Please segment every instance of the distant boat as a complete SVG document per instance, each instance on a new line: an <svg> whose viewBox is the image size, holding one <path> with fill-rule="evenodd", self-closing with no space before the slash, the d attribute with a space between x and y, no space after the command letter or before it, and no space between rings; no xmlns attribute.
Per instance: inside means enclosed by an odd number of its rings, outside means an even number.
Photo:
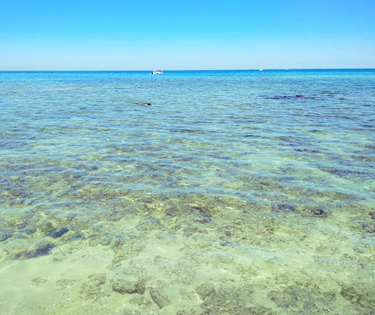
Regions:
<svg viewBox="0 0 375 315"><path fill-rule="evenodd" d="M151 75L152 74L163 74L163 71L159 70L154 71L156 70L152 71Z"/></svg>
<svg viewBox="0 0 375 315"><path fill-rule="evenodd" d="M259 69L260 72L263 72L263 69Z"/></svg>

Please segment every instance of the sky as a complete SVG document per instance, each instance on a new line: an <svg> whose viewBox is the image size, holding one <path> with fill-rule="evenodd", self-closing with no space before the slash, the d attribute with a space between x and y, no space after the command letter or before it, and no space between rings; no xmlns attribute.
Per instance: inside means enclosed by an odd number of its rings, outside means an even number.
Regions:
<svg viewBox="0 0 375 315"><path fill-rule="evenodd" d="M15 70L145 70L258 69L361 68L375 68L375 0L168 0L0 0L0 71Z"/></svg>

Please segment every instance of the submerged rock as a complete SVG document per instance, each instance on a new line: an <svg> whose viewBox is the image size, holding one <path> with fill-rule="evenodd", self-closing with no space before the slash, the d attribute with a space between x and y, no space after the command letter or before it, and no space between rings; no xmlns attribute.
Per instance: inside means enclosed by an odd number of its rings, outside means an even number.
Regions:
<svg viewBox="0 0 375 315"><path fill-rule="evenodd" d="M15 255L15 258L20 259L25 259L36 258L36 257L49 255L51 251L56 245L49 243L46 244L41 246L34 250L28 251L24 251L20 252Z"/></svg>
<svg viewBox="0 0 375 315"><path fill-rule="evenodd" d="M200 296L204 301L201 305L205 312L202 314L218 314L238 314L236 315L245 314L252 314L247 306L252 300L252 295L254 291L250 288L246 286L242 287L227 287L223 289L216 290L209 288L211 287L202 285L195 289Z"/></svg>
<svg viewBox="0 0 375 315"><path fill-rule="evenodd" d="M4 241L12 237L13 235L14 234L9 231L0 231L0 242Z"/></svg>
<svg viewBox="0 0 375 315"><path fill-rule="evenodd" d="M358 291L352 286L343 286L340 292L341 296L348 301L352 302L351 303L360 305L362 308L370 310L374 310L375 308L375 298L372 291L370 292L362 291Z"/></svg>
<svg viewBox="0 0 375 315"><path fill-rule="evenodd" d="M65 234L65 233L69 232L69 229L67 227L63 227L63 228L50 231L51 232L46 233L46 237L47 236L54 238L58 238Z"/></svg>
<svg viewBox="0 0 375 315"><path fill-rule="evenodd" d="M318 217L323 218L327 217L327 212L325 211L323 207L316 207L312 209L311 208L311 212L314 217Z"/></svg>
<svg viewBox="0 0 375 315"><path fill-rule="evenodd" d="M198 294L202 300L204 300L209 296L216 293L214 286L208 283L204 283L200 285L194 290L198 293Z"/></svg>
<svg viewBox="0 0 375 315"><path fill-rule="evenodd" d="M157 304L160 309L166 306L171 304L171 303L166 294L161 291L161 289L157 289L151 288L150 291L150 295L153 301Z"/></svg>
<svg viewBox="0 0 375 315"><path fill-rule="evenodd" d="M246 314L253 315L272 315L273 313L271 308L267 308L262 306L258 307L251 307L247 308L248 313Z"/></svg>
<svg viewBox="0 0 375 315"><path fill-rule="evenodd" d="M81 286L81 290L80 292L85 299L93 300L99 298L104 295L103 294L101 287L106 281L106 275L103 273L96 273L94 274L93 274L88 277L88 281L83 282Z"/></svg>
<svg viewBox="0 0 375 315"><path fill-rule="evenodd" d="M54 224L53 223L48 221L49 222L44 222L37 227L41 230L41 231L45 233L55 230Z"/></svg>
<svg viewBox="0 0 375 315"><path fill-rule="evenodd" d="M121 294L144 294L145 290L145 284L141 281L125 281L117 280L112 286L112 290Z"/></svg>
<svg viewBox="0 0 375 315"><path fill-rule="evenodd" d="M355 288L354 287L344 286L341 291L340 293L343 298L349 301L352 301L357 299L357 292Z"/></svg>
<svg viewBox="0 0 375 315"><path fill-rule="evenodd" d="M182 310L177 312L176 315L202 315L202 312L197 310L190 309L188 310Z"/></svg>

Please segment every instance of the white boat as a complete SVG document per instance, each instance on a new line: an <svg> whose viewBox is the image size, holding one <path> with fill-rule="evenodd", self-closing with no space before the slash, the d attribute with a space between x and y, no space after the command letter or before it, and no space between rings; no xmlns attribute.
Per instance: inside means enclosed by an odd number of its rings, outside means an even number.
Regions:
<svg viewBox="0 0 375 315"><path fill-rule="evenodd" d="M163 74L163 71L159 70L154 70L154 72L153 70L151 74Z"/></svg>
<svg viewBox="0 0 375 315"><path fill-rule="evenodd" d="M259 69L260 72L263 72L263 69Z"/></svg>

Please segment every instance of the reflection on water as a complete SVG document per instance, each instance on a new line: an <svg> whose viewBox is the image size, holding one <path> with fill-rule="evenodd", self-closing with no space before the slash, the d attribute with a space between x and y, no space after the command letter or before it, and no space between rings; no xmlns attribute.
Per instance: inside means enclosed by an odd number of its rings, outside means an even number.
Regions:
<svg viewBox="0 0 375 315"><path fill-rule="evenodd" d="M375 309L374 283L375 225L375 145L375 72L371 70L322 71L244 71L166 72L161 76L150 76L148 72L76 72L0 73L0 148L1 152L0 169L0 275L3 285L0 306L6 314L63 314L99 312L105 314L302 314L334 313L349 314L372 314Z"/></svg>

